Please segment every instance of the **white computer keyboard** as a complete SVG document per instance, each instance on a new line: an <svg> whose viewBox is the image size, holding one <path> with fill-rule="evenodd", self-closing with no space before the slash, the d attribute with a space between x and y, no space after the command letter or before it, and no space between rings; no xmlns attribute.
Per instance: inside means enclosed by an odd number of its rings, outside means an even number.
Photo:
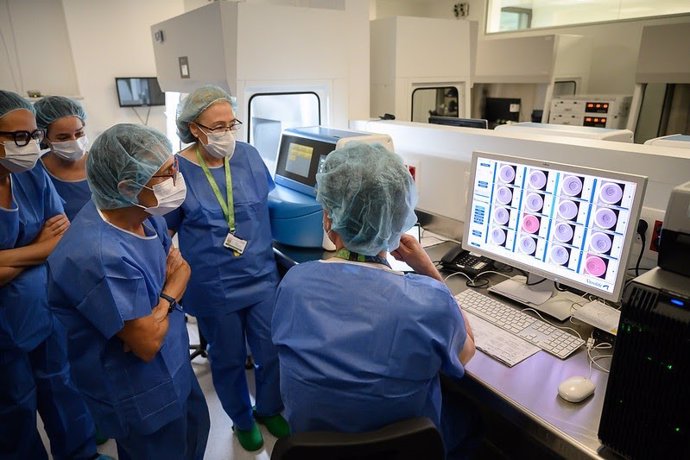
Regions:
<svg viewBox="0 0 690 460"><path fill-rule="evenodd" d="M515 335L560 358L564 359L584 344L583 340L529 315L496 299L469 289L456 295L455 297L463 309Z"/></svg>

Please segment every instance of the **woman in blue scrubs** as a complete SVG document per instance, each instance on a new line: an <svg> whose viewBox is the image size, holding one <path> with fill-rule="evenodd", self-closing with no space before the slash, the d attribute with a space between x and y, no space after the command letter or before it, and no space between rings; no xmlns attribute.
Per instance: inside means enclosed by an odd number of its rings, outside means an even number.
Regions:
<svg viewBox="0 0 690 460"><path fill-rule="evenodd" d="M317 178L317 199L324 207L324 227L336 247L336 256L328 260L303 263L290 269L279 286L272 326L273 339L279 350L282 394L290 427L296 432L325 430L329 431L358 432L373 430L406 418L427 416L443 431L440 373L459 379L464 375L464 366L474 353L474 343L470 327L434 265L416 240L403 232L415 223L416 192L412 178L399 157L379 145L357 144L338 149L328 155ZM415 274L394 273L384 256L388 250L415 270ZM445 436L448 451L461 433Z"/></svg>
<svg viewBox="0 0 690 460"><path fill-rule="evenodd" d="M71 380L64 329L48 308L45 290L47 280L46 259L69 226L60 199L43 169L33 167L38 159L43 132L36 127L33 108L29 102L12 92L0 91L0 380L0 458L45 459L47 455L37 429L36 409L40 412L51 446L53 459L90 459L97 456L93 421L84 401Z"/></svg>
<svg viewBox="0 0 690 460"><path fill-rule="evenodd" d="M49 96L41 99L34 104L38 128L45 130L45 142L51 151L42 156L39 165L46 170L59 194L64 201L65 213L71 222L84 204L90 200L91 194L86 178L86 155L88 147L88 141L85 131L85 123L86 115L81 105L77 102L63 96Z"/></svg>
<svg viewBox="0 0 690 460"><path fill-rule="evenodd" d="M272 248L272 239L266 198L274 185L266 167L255 148L243 142L236 142L233 133L241 123L234 115L228 92L216 86L205 86L196 90L180 103L177 121L178 133L182 141L192 144L178 154L180 170L188 186L188 197L180 208L166 216L169 228L178 233L181 251L193 270L185 300L186 311L196 317L202 334L206 338L214 385L223 407L232 420L239 442L246 450L253 451L262 447L263 439L255 421L265 424L270 433L278 437L288 435L287 424L280 414L283 406L280 398L277 353L270 336L270 324L278 275ZM246 349L245 340L249 343L255 363L256 391L256 407L253 412L245 374Z"/></svg>
<svg viewBox="0 0 690 460"><path fill-rule="evenodd" d="M184 202L186 187L171 151L170 142L160 132L139 125L119 124L108 129L95 140L85 165L93 200L84 206L49 259L49 304L68 330L70 358L74 381L83 394L101 433L117 440L119 459L203 459L209 429L209 416L205 400L189 360L188 349L189 343L183 314L178 303L184 294L191 271L178 250L172 247L163 215Z"/></svg>

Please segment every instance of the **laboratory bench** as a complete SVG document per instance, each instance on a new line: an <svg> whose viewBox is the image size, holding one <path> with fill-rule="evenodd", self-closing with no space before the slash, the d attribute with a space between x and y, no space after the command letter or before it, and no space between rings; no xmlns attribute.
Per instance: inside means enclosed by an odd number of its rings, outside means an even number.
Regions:
<svg viewBox="0 0 690 460"><path fill-rule="evenodd" d="M459 380L442 377L444 395L448 392L472 402L481 413L486 438L480 451L479 458L550 458L585 459L595 458L614 459L619 457L601 444L597 434L602 411L608 375L593 366L590 379L597 385L594 394L580 403L570 403L558 397L558 385L571 376L590 376L590 365L586 349L582 347L563 361L542 350L512 367L508 367L478 350L466 367L466 378ZM297 263L331 257L333 253L318 249L297 248L274 243L274 250L281 274ZM586 340L592 332L592 327L584 323L554 320L555 325L573 327ZM446 242L425 248L433 261L438 261L455 242ZM467 289L465 276L452 276L446 282L454 294ZM491 284L504 279L498 275L488 275ZM607 369L610 364L610 359L600 359L599 363ZM611 348L593 354L611 354ZM478 289L485 294L487 289Z"/></svg>

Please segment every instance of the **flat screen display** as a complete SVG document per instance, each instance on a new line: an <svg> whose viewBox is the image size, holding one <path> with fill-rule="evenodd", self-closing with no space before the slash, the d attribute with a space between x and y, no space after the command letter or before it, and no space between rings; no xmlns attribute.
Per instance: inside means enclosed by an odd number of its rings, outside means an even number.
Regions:
<svg viewBox="0 0 690 460"><path fill-rule="evenodd" d="M281 138L275 172L276 182L293 189L312 196L316 196L315 186L317 173L320 165L329 153L335 149L335 144L331 142L326 142L316 139L284 133Z"/></svg>
<svg viewBox="0 0 690 460"><path fill-rule="evenodd" d="M161 90L156 77L119 77L115 79L116 84L119 106L124 107L153 106L158 106L165 105L165 93Z"/></svg>
<svg viewBox="0 0 690 460"><path fill-rule="evenodd" d="M470 198L467 208L463 246L468 249L528 271L614 301L618 300L621 292L628 256L639 215L646 184L644 177L582 167L479 152L473 152Z"/></svg>

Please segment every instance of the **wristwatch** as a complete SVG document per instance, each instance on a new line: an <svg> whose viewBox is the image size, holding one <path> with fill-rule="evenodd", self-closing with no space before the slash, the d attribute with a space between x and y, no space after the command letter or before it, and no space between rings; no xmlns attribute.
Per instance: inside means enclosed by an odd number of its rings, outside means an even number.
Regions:
<svg viewBox="0 0 690 460"><path fill-rule="evenodd" d="M162 292L161 292L159 296L161 298L168 301L169 305L168 314L172 313L178 305L176 299Z"/></svg>

